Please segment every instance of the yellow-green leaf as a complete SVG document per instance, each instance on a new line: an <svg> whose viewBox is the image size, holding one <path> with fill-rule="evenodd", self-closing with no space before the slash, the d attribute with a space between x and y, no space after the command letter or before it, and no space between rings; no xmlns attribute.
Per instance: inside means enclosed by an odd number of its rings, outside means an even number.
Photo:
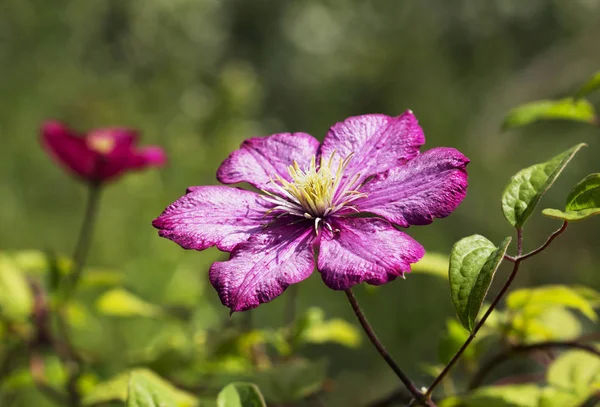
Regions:
<svg viewBox="0 0 600 407"><path fill-rule="evenodd" d="M539 315L544 311L551 307L559 306L576 309L592 321L597 321L597 315L589 301L575 290L566 286L558 285L550 285L529 289L521 289L513 291L507 298L507 307L514 312L519 312L525 315Z"/></svg>
<svg viewBox="0 0 600 407"><path fill-rule="evenodd" d="M597 120L594 108L589 101L582 99L567 98L558 100L543 100L526 103L511 110L505 118L502 126L504 130L523 126L543 120L568 120L589 123L593 123Z"/></svg>
<svg viewBox="0 0 600 407"><path fill-rule="evenodd" d="M0 254L0 316L5 319L11 321L23 321L27 319L31 313L33 308L33 296L28 283L25 277L17 268L14 263L3 254Z"/></svg>
<svg viewBox="0 0 600 407"><path fill-rule="evenodd" d="M158 306L147 302L143 300L126 290L118 288L106 292L97 300L96 305L97 308L102 314L121 317L131 317L135 316L144 317L158 317L164 315L164 311Z"/></svg>
<svg viewBox="0 0 600 407"><path fill-rule="evenodd" d="M576 98L580 98L590 93L599 89L600 89L600 71L598 71L584 84L580 87L576 94Z"/></svg>
<svg viewBox="0 0 600 407"><path fill-rule="evenodd" d="M412 265L410 270L414 273L425 273L434 275L448 279L449 256L440 253L430 252L426 252L425 256L418 262Z"/></svg>
<svg viewBox="0 0 600 407"><path fill-rule="evenodd" d="M580 396L584 399L595 391L600 390L600 359L588 352L581 350L573 350L561 354L552 364L548 370L547 375L547 381L551 386L569 391L573 394Z"/></svg>

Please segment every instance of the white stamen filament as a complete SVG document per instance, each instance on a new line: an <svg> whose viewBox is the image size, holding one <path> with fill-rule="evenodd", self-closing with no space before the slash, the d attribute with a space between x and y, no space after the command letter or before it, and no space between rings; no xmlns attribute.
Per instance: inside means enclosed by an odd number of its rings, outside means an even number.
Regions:
<svg viewBox="0 0 600 407"><path fill-rule="evenodd" d="M291 182L277 175L271 178L271 184L276 188L270 191L262 190L267 195L263 197L267 202L276 205L267 211L265 215L272 214L279 217L287 214L304 218L314 220L315 233L318 233L320 223L332 232L332 229L325 217L331 216L345 208L358 212L357 208L350 204L359 199L367 196L358 190L361 174L356 174L352 177L343 181L343 175L352 157L352 153L340 161L334 170L333 166L334 152L327 161L322 157L317 168L316 157L313 156L307 169L301 169L296 161L287 168Z"/></svg>

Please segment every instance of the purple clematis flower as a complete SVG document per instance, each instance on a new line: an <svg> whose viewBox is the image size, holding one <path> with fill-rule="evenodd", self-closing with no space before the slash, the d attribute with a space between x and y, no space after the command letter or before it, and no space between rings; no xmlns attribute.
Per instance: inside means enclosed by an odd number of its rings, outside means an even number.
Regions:
<svg viewBox="0 0 600 407"><path fill-rule="evenodd" d="M126 172L132 170L140 170L148 167L164 165L166 157L162 148L154 146L139 148L135 146L138 136L137 131L124 128L109 128L97 129L81 136L60 122L54 121L49 121L44 123L41 130L42 144L51 156L77 176L89 182L96 184L114 179Z"/></svg>
<svg viewBox="0 0 600 407"><path fill-rule="evenodd" d="M306 133L284 133L244 141L240 149L232 153L218 169L217 178L224 184L248 182L263 193L222 186L189 187L187 194L169 206L153 223L161 236L173 240L185 249L203 250L212 246L231 253L229 261L214 263L210 269L210 279L222 302L234 312L248 310L277 297L290 285L306 279L316 266L327 286L336 290L344 290L363 282L375 285L384 284L410 271L410 264L422 259L425 250L418 242L393 226L423 225L450 214L465 198L468 181L465 167L470 160L453 148L436 148L420 154L419 149L425 140L422 130L411 111L397 117L375 114L352 117L332 126L322 144Z"/></svg>

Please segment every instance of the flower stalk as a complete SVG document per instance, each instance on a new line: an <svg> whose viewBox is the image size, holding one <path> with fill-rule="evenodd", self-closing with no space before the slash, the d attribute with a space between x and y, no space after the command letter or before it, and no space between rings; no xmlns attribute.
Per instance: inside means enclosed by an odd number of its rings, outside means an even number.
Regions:
<svg viewBox="0 0 600 407"><path fill-rule="evenodd" d="M371 342L386 362L402 382L407 389L414 397L417 402L423 403L427 406L432 407L436 407L432 400L422 393L414 384L407 375L403 372L384 346L379 339L366 318L353 292L349 289L345 291L353 310L357 317L363 329Z"/></svg>

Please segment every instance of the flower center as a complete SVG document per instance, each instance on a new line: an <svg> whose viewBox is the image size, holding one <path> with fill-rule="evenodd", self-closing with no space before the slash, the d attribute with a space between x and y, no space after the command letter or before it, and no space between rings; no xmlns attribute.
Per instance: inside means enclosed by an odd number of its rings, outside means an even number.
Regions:
<svg viewBox="0 0 600 407"><path fill-rule="evenodd" d="M271 179L271 183L275 185L276 192L262 190L267 195L264 199L276 205L266 213L275 213L277 217L288 214L308 219L314 219L317 233L319 223L327 217L335 214L345 207L358 212L350 203L367 195L357 190L360 173L349 179L344 179L343 175L353 155L350 155L342 160L335 166L333 162L334 154L327 160L321 157L319 166L314 155L308 168L302 169L295 160L288 168L289 181L279 176Z"/></svg>
<svg viewBox="0 0 600 407"><path fill-rule="evenodd" d="M106 155L112 152L115 146L115 140L110 134L106 134L101 132L97 132L88 136L86 143L89 148L93 150L102 155Z"/></svg>

